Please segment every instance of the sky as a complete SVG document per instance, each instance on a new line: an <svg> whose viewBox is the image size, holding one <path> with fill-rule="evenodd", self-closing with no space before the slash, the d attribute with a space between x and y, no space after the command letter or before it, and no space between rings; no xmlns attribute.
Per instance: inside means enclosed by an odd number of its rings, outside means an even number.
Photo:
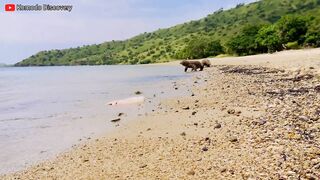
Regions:
<svg viewBox="0 0 320 180"><path fill-rule="evenodd" d="M249 3L257 0L27 0L5 0L0 2L0 63L13 64L22 60L42 50L59 49L81 46L91 44L96 44L112 40L124 40L144 32L151 32L160 28L166 28L192 20L196 20L204 17L221 8L228 9L233 7L240 3ZM4 7L7 3L12 4L35 5L35 4L72 5L73 7L72 12L47 12L43 11L37 12L4 12Z"/></svg>

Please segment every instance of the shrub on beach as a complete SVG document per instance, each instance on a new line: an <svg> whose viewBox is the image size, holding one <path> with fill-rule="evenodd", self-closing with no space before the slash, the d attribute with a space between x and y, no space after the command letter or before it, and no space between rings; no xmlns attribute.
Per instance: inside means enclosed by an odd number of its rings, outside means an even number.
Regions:
<svg viewBox="0 0 320 180"><path fill-rule="evenodd" d="M263 52L266 52L271 53L281 49L281 40L277 31L276 26L272 25L268 26L266 26L261 28L258 33L256 40L256 44L257 42L261 47Z"/></svg>
<svg viewBox="0 0 320 180"><path fill-rule="evenodd" d="M285 43L298 41L299 45L302 41L303 42L304 37L306 34L308 30L308 25L307 18L303 16L289 15L285 16L283 16L276 24L276 26L280 34L281 39L282 43Z"/></svg>
<svg viewBox="0 0 320 180"><path fill-rule="evenodd" d="M306 35L305 46L318 47L320 47L320 33L318 32L313 32L309 33Z"/></svg>
<svg viewBox="0 0 320 180"><path fill-rule="evenodd" d="M299 49L300 47L297 41L293 42L290 42L286 44L287 49Z"/></svg>

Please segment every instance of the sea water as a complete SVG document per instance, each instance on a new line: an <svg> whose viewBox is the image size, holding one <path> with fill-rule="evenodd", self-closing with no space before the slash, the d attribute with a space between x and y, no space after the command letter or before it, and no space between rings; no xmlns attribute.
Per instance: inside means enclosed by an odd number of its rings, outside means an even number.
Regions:
<svg viewBox="0 0 320 180"><path fill-rule="evenodd" d="M172 83L190 75L183 72L183 67L171 65L142 65L132 66L120 65L118 66L84 66L62 67L10 67L0 68L0 174L16 171L56 155L89 138L98 137L115 128L115 124L109 121L117 117L117 113L126 113L128 117L133 117L150 112L161 99L182 95L188 91L182 86L178 91L174 89ZM110 101L136 96L135 91L141 91L146 99L143 105L114 107L106 104Z"/></svg>

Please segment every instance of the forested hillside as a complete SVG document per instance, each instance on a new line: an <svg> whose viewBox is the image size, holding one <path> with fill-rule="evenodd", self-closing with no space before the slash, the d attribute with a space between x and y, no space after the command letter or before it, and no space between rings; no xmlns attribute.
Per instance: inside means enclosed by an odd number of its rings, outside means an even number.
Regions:
<svg viewBox="0 0 320 180"><path fill-rule="evenodd" d="M320 46L320 0L264 0L246 5L240 4L234 8L225 11L221 9L200 20L192 21L169 28L149 33L144 33L130 39L122 41L113 41L95 45L88 45L80 47L61 50L42 51L16 64L16 66L39 66L62 65L92 65L115 64L140 64L164 62L176 59L193 58L200 58L225 54L245 55L269 52L293 48L299 48L309 46L315 47Z"/></svg>

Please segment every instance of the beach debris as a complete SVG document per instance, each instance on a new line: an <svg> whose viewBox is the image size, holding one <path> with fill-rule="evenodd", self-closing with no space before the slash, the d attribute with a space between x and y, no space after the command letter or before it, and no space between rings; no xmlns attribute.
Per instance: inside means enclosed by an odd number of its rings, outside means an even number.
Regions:
<svg viewBox="0 0 320 180"><path fill-rule="evenodd" d="M144 168L148 166L145 164L140 166L138 167L140 168Z"/></svg>
<svg viewBox="0 0 320 180"><path fill-rule="evenodd" d="M280 90L276 90L266 91L267 94L274 95L281 95L281 96L285 94L284 90L278 89Z"/></svg>
<svg viewBox="0 0 320 180"><path fill-rule="evenodd" d="M309 90L313 88L301 87L299 88L291 88L284 90L285 89L270 90L266 91L267 94L274 95L282 96L287 95L297 96L311 92Z"/></svg>
<svg viewBox="0 0 320 180"><path fill-rule="evenodd" d="M307 93L310 91L306 88L302 87L303 88L298 88L288 89L288 93L294 95L299 95L300 94Z"/></svg>
<svg viewBox="0 0 320 180"><path fill-rule="evenodd" d="M115 118L117 119L112 119L111 122L117 122L121 120L121 118Z"/></svg>
<svg viewBox="0 0 320 180"><path fill-rule="evenodd" d="M139 104L144 102L145 101L145 97L143 96L138 96L136 97L132 97L124 99L113 101L107 103L107 104L112 106L121 105Z"/></svg>
<svg viewBox="0 0 320 180"><path fill-rule="evenodd" d="M298 82L304 80L308 80L314 78L314 75L310 74L304 74L302 75L297 75L294 77L286 78L278 79L281 81L289 81Z"/></svg>
<svg viewBox="0 0 320 180"><path fill-rule="evenodd" d="M222 173L226 172L228 170L225 168L223 168L219 171Z"/></svg>
<svg viewBox="0 0 320 180"><path fill-rule="evenodd" d="M248 66L244 67L240 66L227 66L219 69L224 73L237 73L241 74L250 75L265 74L274 73L285 72L282 70L276 69L272 69L264 67L252 67Z"/></svg>
<svg viewBox="0 0 320 180"><path fill-rule="evenodd" d="M299 75L292 79L293 81L298 82L296 81L308 80L314 78L314 75L310 74L305 74L303 75Z"/></svg>
<svg viewBox="0 0 320 180"><path fill-rule="evenodd" d="M126 114L124 113L120 113L119 112L118 117L123 116Z"/></svg>

